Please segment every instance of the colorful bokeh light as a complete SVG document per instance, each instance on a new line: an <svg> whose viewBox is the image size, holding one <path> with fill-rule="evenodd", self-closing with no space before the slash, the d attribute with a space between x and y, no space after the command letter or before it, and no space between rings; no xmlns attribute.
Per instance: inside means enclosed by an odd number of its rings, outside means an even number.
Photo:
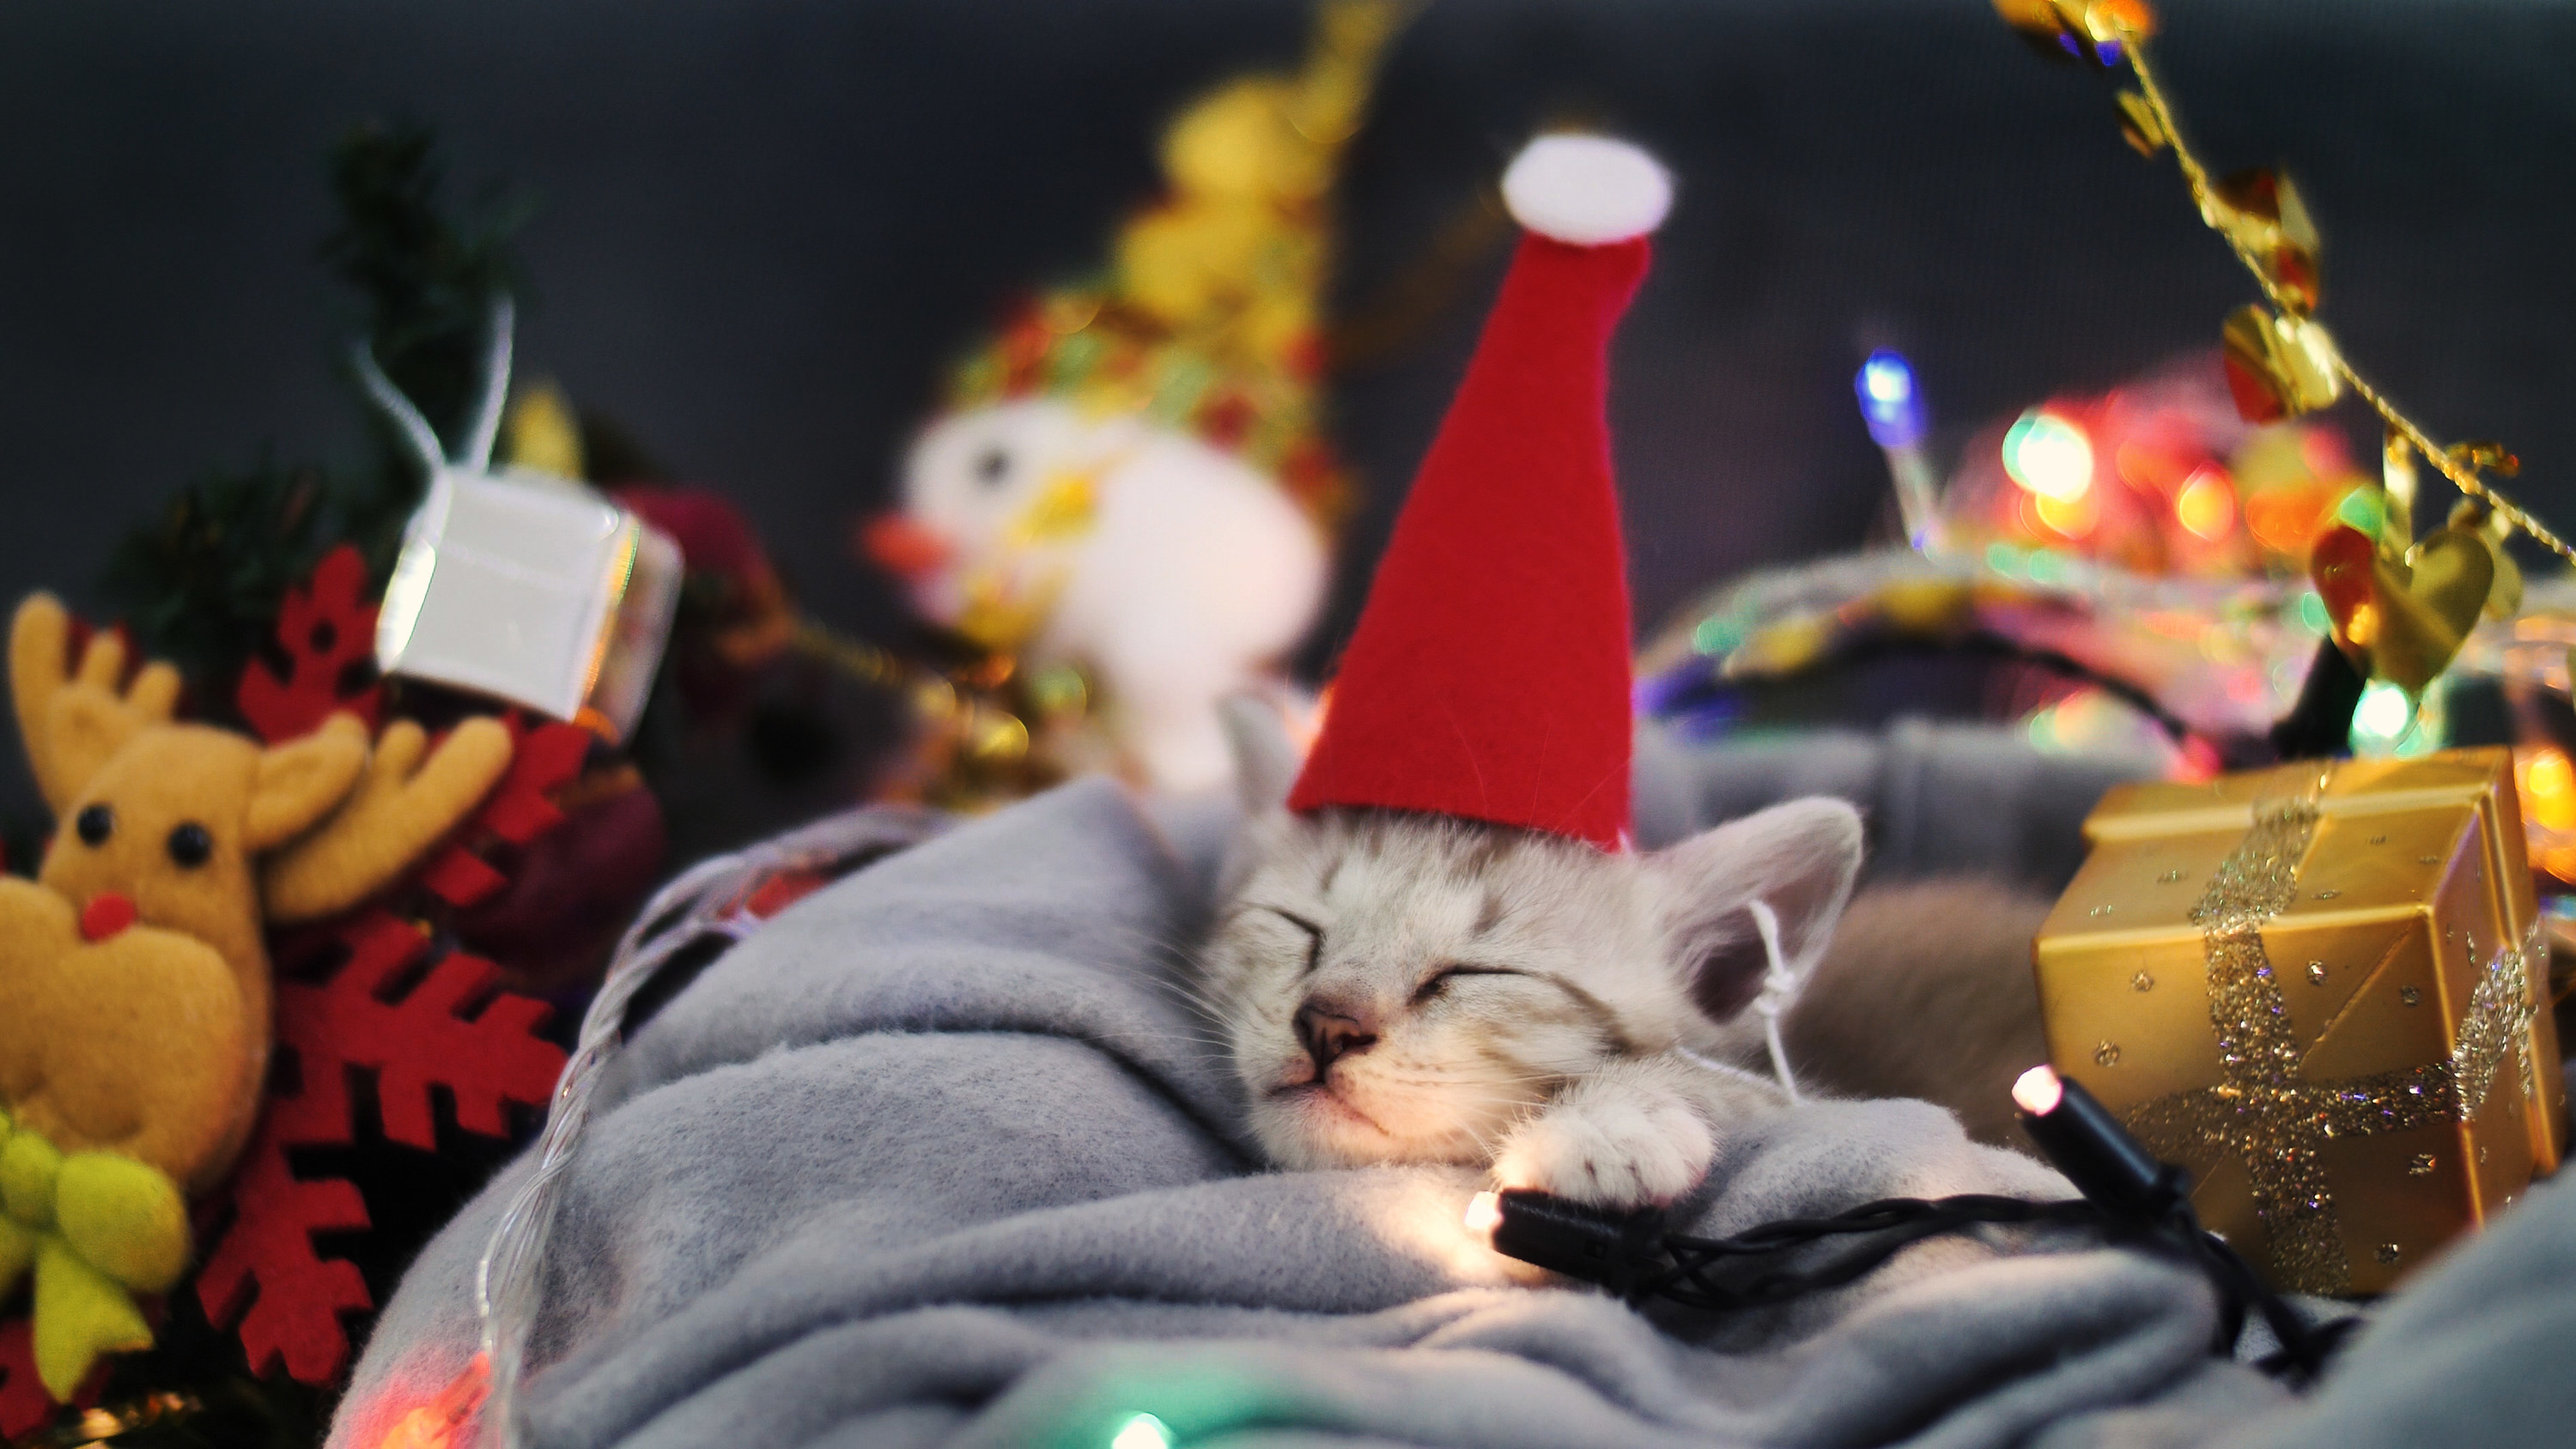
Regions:
<svg viewBox="0 0 2576 1449"><path fill-rule="evenodd" d="M2576 767L2565 752L2553 745L2523 748L2517 756L2517 781L2525 814L2532 823L2554 832L2576 831Z"/></svg>
<svg viewBox="0 0 2576 1449"><path fill-rule="evenodd" d="M2365 486L2351 489L2335 504L2333 519L2369 537L2376 538L2381 531L2384 509L2380 490Z"/></svg>
<svg viewBox="0 0 2576 1449"><path fill-rule="evenodd" d="M2043 409L2032 409L2015 422L2002 441L2002 460L2008 476L2019 486L2040 497L2066 503L2083 497L2093 485L2094 453L2086 432L2072 421Z"/></svg>
<svg viewBox="0 0 2576 1449"><path fill-rule="evenodd" d="M1855 389L1870 433L1881 446L1891 448L1910 447L1920 442L1925 429L1924 413L1912 370L1903 355L1884 349L1871 353L1855 378Z"/></svg>
<svg viewBox="0 0 2576 1449"><path fill-rule="evenodd" d="M2416 723L2416 702L2403 687L2388 681L2375 681L2365 689L2352 717L2350 742L2355 754L2367 756L2384 755L2395 751Z"/></svg>
<svg viewBox="0 0 2576 1449"><path fill-rule="evenodd" d="M2099 518L2099 508L2088 491L2068 498L2038 493L2032 495L2033 508L2039 519L2049 530L2071 539L2082 538L2093 530Z"/></svg>
<svg viewBox="0 0 2576 1449"><path fill-rule="evenodd" d="M2302 594L2298 601L2299 618L2302 624L2312 632L2321 635L2329 631L2331 623L2330 615L2320 595L2311 590Z"/></svg>
<svg viewBox="0 0 2576 1449"><path fill-rule="evenodd" d="M2277 554L2303 556L2312 543L2334 499L2326 490L2316 487L2290 487L2255 494L2244 502L2245 523L2259 544Z"/></svg>
<svg viewBox="0 0 2576 1449"><path fill-rule="evenodd" d="M1173 1439L1167 1425L1152 1413L1138 1413L1125 1420L1110 1438L1108 1449L1171 1449Z"/></svg>
<svg viewBox="0 0 2576 1449"><path fill-rule="evenodd" d="M2237 511L2233 485L2222 470L2213 466L2200 469L2193 473L2176 496L2174 507L2176 518L2187 531L2204 540L2214 542L2227 538L2234 527Z"/></svg>

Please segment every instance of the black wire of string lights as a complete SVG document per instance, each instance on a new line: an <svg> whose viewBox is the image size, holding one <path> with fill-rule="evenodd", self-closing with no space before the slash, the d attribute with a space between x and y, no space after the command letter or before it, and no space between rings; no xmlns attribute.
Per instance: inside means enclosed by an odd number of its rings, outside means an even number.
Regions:
<svg viewBox="0 0 2576 1449"><path fill-rule="evenodd" d="M2358 1318L2314 1325L2268 1287L2225 1241L2203 1228L2188 1200L2188 1174L2152 1157L2083 1086L2040 1066L2024 1076L2014 1089L2023 1129L2084 1197L2043 1202L1989 1195L1879 1200L1830 1217L1778 1220L1723 1239L1666 1231L1660 1210L1616 1215L1531 1191L1479 1194L1468 1210L1468 1226L1489 1230L1497 1252L1601 1286L1634 1304L1656 1299L1699 1310L1721 1312L1772 1306L1853 1282L1917 1241L1988 1225L2089 1230L2112 1242L2184 1261L2206 1276L2219 1296L2221 1312L2211 1351L2232 1356L2250 1310L2262 1317L2280 1348L2257 1366L2300 1383L2313 1380ZM1831 1241L1837 1252L1799 1253Z"/></svg>

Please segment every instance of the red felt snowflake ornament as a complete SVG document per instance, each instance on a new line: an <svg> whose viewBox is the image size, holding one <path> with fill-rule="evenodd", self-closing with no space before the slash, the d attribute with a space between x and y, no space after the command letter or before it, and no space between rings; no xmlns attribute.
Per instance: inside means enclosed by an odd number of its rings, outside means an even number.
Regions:
<svg viewBox="0 0 2576 1449"><path fill-rule="evenodd" d="M499 891L507 879L476 848L493 842L523 847L567 818L550 796L576 778L595 737L579 726L552 722L529 728L515 711L503 718L513 735L514 749L509 770L466 828L434 856L418 877L422 888L460 910L480 903Z"/></svg>
<svg viewBox="0 0 2576 1449"><path fill-rule="evenodd" d="M319 1255L313 1234L367 1228L366 1204L349 1181L298 1179L287 1161L293 1147L347 1145L355 1134L349 1072L373 1073L381 1128L387 1140L434 1152L433 1086L449 1089L461 1131L496 1139L509 1135L507 1104L543 1106L564 1063L561 1050L535 1035L549 1013L541 1002L497 992L498 967L452 949L405 993L396 989L435 948L430 938L390 906L412 893L462 908L488 898L508 880L485 856L494 845L523 846L566 818L549 796L577 777L594 736L568 723L527 724L514 712L504 717L515 742L510 768L488 798L412 878L332 932L348 958L319 982L281 981L277 1001L276 1044L294 1057L297 1085L273 1097L227 1191L232 1216L196 1280L200 1303L218 1326L235 1322L254 1373L280 1365L299 1382L324 1383L345 1367L351 1347L342 1315L374 1306L354 1265ZM372 647L376 607L362 602L365 567L354 547L334 549L281 610L279 637L295 664L283 681L256 663L243 677L236 702L271 742L309 731L338 709L375 718L381 687L344 690L356 652Z"/></svg>
<svg viewBox="0 0 2576 1449"><path fill-rule="evenodd" d="M212 1322L235 1321L254 1373L279 1365L300 1382L324 1383L345 1367L350 1345L339 1314L373 1306L354 1265L320 1258L311 1238L316 1232L365 1228L369 1221L363 1200L346 1180L298 1180L287 1165L291 1147L347 1145L355 1133L347 1076L352 1069L372 1072L385 1138L427 1151L436 1147L431 1088L440 1085L452 1092L459 1129L495 1139L508 1135L507 1104L544 1104L564 1063L561 1050L534 1035L549 1013L544 1003L496 991L499 968L477 957L450 951L397 1000L387 995L434 947L422 930L384 910L370 911L339 934L352 949L349 959L321 984L281 982L277 1005L278 1041L295 1051L300 1082L294 1091L274 1097L230 1189L235 1216L197 1276L197 1293Z"/></svg>
<svg viewBox="0 0 2576 1449"><path fill-rule="evenodd" d="M275 743L312 732L333 712L350 712L374 730L379 721L383 695L374 673L374 649L378 606L364 601L368 574L362 553L353 545L342 544L322 558L305 587L291 590L281 603L276 637L290 660L290 672L281 680L264 661L253 659L237 684L235 702L242 715L266 742Z"/></svg>

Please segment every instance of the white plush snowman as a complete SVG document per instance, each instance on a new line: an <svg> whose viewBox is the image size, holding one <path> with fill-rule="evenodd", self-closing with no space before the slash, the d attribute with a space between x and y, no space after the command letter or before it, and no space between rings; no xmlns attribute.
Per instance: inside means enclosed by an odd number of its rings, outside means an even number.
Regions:
<svg viewBox="0 0 2576 1449"><path fill-rule="evenodd" d="M1314 623L1327 584L1328 550L1317 526L1277 483L1234 454L1130 412L1089 419L1065 399L1032 395L946 416L924 431L903 470L901 511L870 529L871 552L907 576L917 609L989 647L1017 650L1026 669L1067 663L1083 669L1097 685L1122 764L1153 787L1182 790L1220 783L1231 769L1214 708L1222 696L1248 688L1288 691L1278 664Z"/></svg>
<svg viewBox="0 0 2576 1449"><path fill-rule="evenodd" d="M1030 672L1071 664L1089 676L1097 706L1094 748L1067 765L1106 763L1152 787L1180 790L1219 784L1231 770L1214 707L1223 695L1251 687L1293 697L1278 666L1314 624L1328 578L1328 528L1345 506L1343 479L1319 428L1319 306L1330 258L1329 191L1341 148L1358 123L1375 63L1405 12L1395 0L1324 0L1306 63L1295 74L1242 76L1199 99L1174 119L1161 148L1167 192L1121 227L1108 266L1092 281L1039 296L958 370L947 412L927 427L906 462L896 510L868 525L867 553L908 580L920 611Z"/></svg>

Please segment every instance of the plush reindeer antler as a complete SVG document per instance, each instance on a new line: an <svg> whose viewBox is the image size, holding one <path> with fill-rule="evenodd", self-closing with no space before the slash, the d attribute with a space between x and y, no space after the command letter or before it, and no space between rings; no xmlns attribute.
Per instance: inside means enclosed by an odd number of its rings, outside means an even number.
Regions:
<svg viewBox="0 0 2576 1449"><path fill-rule="evenodd" d="M424 851L464 819L507 770L514 749L508 729L495 719L475 718L458 725L433 753L420 726L407 720L391 724L377 741L367 771L344 804L312 830L268 855L261 870L261 894L267 917L274 922L316 919L338 913L373 894L418 860Z"/></svg>
<svg viewBox="0 0 2576 1449"><path fill-rule="evenodd" d="M17 720L31 769L47 805L59 814L118 749L143 728L169 721L181 688L180 674L168 663L150 661L120 690L126 661L123 641L111 631L93 635L74 670L69 659L70 618L58 599L39 592L21 602L13 622L9 652L10 681Z"/></svg>

